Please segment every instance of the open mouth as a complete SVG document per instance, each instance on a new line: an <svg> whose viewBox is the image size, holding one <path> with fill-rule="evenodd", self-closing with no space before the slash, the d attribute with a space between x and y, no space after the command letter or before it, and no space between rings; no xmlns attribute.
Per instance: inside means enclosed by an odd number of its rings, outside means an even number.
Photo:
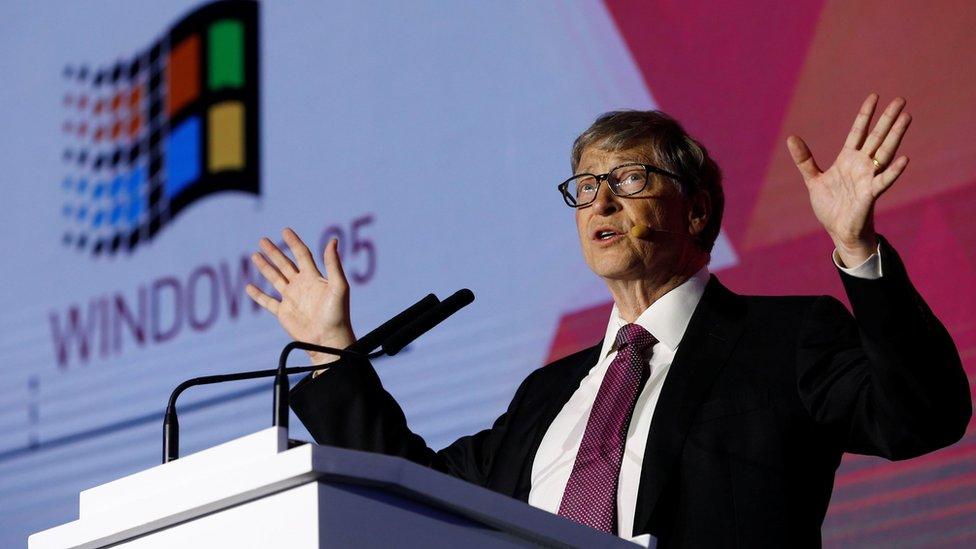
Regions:
<svg viewBox="0 0 976 549"><path fill-rule="evenodd" d="M602 228L597 230L593 234L593 239L599 242L609 242L613 241L622 236L622 233L610 228Z"/></svg>

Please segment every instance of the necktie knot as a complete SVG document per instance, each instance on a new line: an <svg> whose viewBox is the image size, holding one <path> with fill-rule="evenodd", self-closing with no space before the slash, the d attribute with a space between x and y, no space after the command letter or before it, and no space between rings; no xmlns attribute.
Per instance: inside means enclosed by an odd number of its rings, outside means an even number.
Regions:
<svg viewBox="0 0 976 549"><path fill-rule="evenodd" d="M631 323L623 326L618 330L615 340L615 347L619 351L631 345L638 354L642 354L659 341L644 328L637 324Z"/></svg>

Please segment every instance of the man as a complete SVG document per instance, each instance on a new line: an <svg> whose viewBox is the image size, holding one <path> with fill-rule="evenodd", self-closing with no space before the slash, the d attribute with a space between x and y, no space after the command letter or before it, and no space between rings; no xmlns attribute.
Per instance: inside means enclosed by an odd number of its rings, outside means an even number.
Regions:
<svg viewBox="0 0 976 549"><path fill-rule="evenodd" d="M658 112L616 112L603 115L575 141L572 158L574 176L559 186L567 205L574 207L582 251L588 266L605 281L615 303L605 338L599 344L537 370L522 383L507 410L492 427L435 452L408 429L402 412L368 364L338 363L295 388L292 406L319 443L399 455L596 528L626 537L650 532L662 547L818 545L836 468L845 450L903 460L950 444L962 437L972 412L968 384L952 340L912 287L894 249L873 231L873 205L903 172L909 159L895 154L910 121L902 99L893 100L868 134L878 98L872 94L863 104L841 153L827 171L821 171L802 139L791 137L787 144L809 190L813 210L836 246L834 256L857 321L831 297L754 297L734 295L707 272L708 255L719 232L723 203L719 170L705 150L673 120ZM280 302L249 286L249 295L274 314L293 338L342 348L355 341L349 324L348 289L333 241L325 249L328 281L317 272L308 249L291 230L283 232L297 265L265 238L253 260L282 296Z"/></svg>

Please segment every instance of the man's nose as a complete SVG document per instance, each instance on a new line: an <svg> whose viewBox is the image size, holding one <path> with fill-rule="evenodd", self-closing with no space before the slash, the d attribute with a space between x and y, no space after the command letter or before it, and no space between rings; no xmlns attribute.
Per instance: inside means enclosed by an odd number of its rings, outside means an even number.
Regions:
<svg viewBox="0 0 976 549"><path fill-rule="evenodd" d="M619 198L613 194L608 181L604 181L599 187L597 195L592 205L597 215L608 215L620 210Z"/></svg>

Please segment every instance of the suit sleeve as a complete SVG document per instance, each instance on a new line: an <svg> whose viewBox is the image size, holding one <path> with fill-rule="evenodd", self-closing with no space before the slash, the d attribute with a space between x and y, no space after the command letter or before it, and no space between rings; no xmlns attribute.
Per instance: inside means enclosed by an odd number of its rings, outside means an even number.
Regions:
<svg viewBox="0 0 976 549"><path fill-rule="evenodd" d="M910 283L903 265L895 250L881 238L883 277L873 280L840 274L854 313L853 318L838 300L823 295L807 312L798 344L798 390L804 405L815 421L831 429L844 451L881 456L890 459L907 459L951 444L962 438L973 412L968 381L955 346L948 333Z"/></svg>
<svg viewBox="0 0 976 549"><path fill-rule="evenodd" d="M317 443L402 457L423 465L479 485L485 485L495 457L506 434L512 412L518 406L529 380L522 383L507 411L498 418L491 427L474 435L462 437L443 450L435 451L428 447L423 438L410 430L402 410L390 393L386 391L371 364L364 361L356 362L340 361L315 378L307 378L293 389L290 400L293 409Z"/></svg>

